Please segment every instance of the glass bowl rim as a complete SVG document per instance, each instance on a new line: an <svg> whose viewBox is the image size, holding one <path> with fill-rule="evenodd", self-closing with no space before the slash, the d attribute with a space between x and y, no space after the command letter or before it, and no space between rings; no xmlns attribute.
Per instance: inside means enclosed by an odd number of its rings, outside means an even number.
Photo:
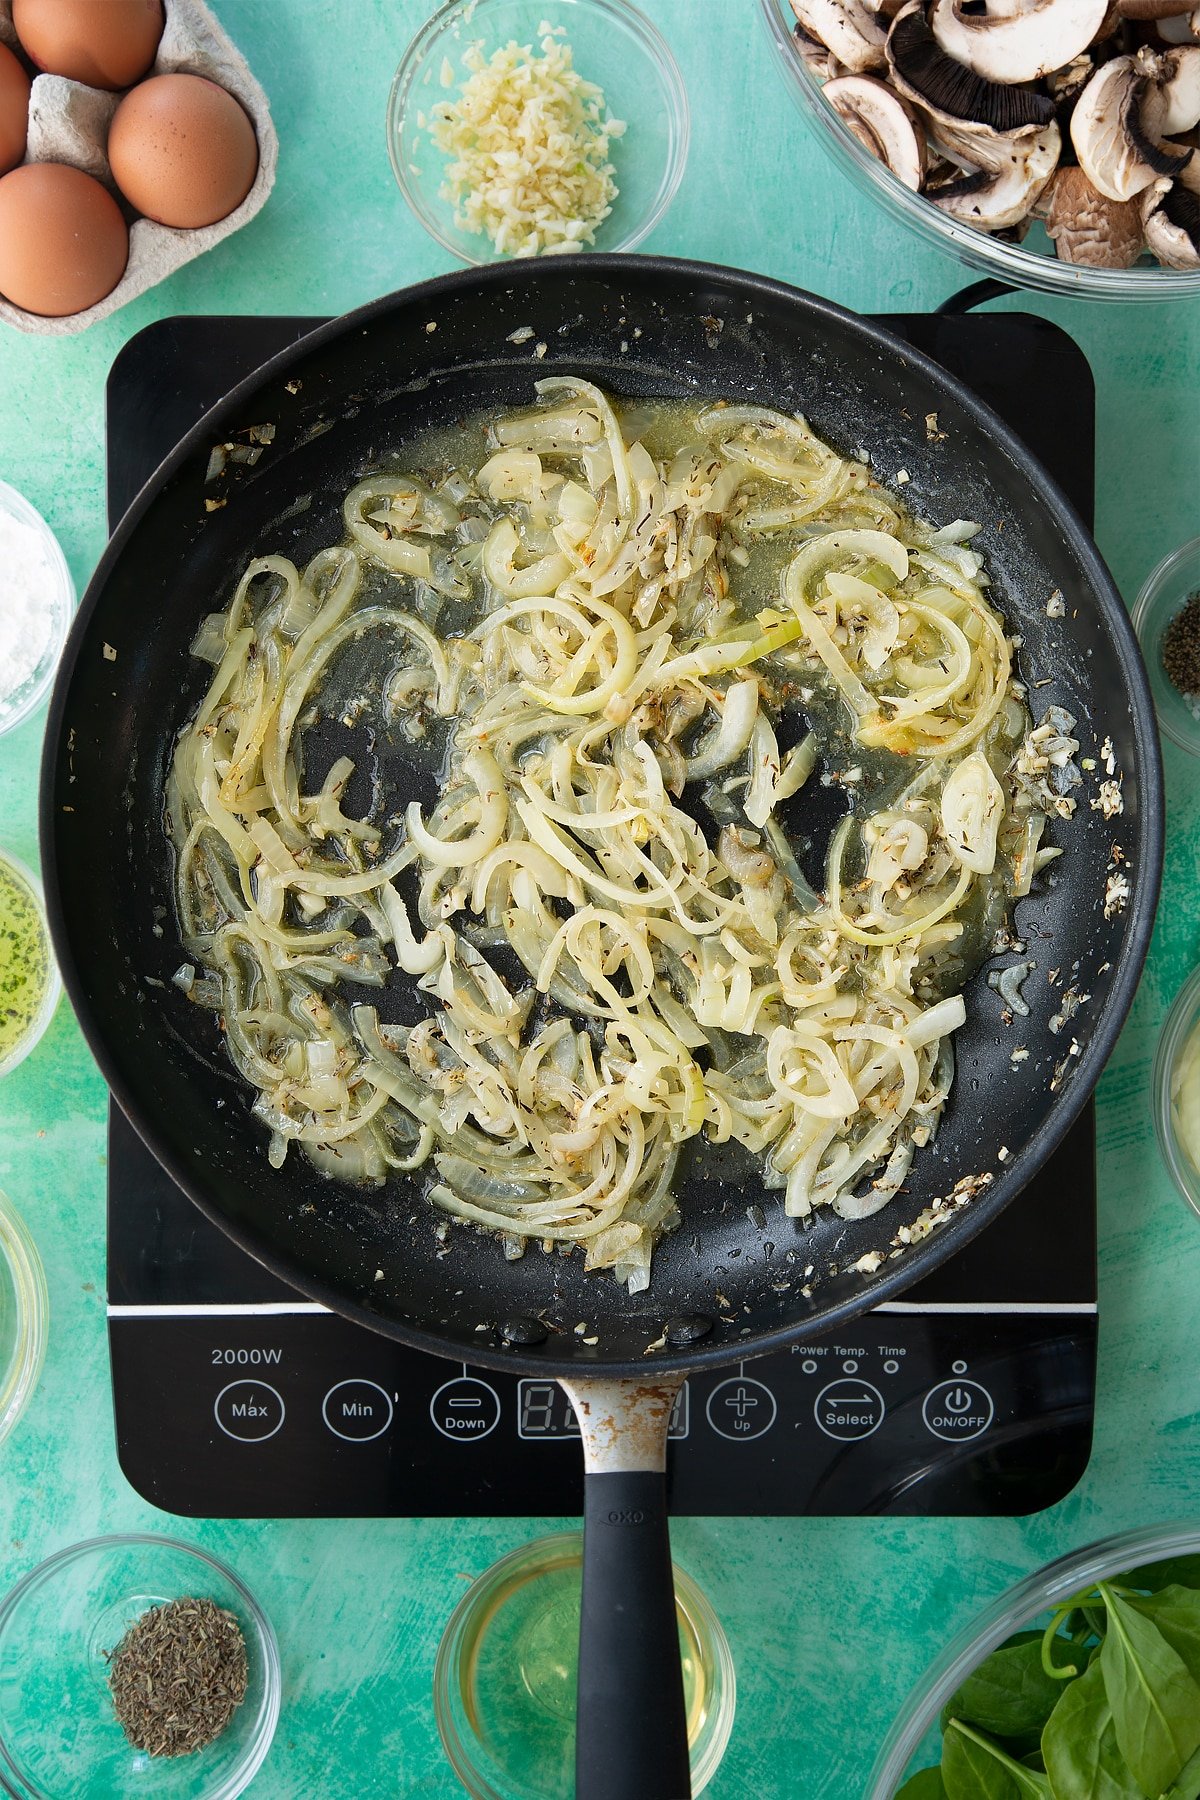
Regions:
<svg viewBox="0 0 1200 1800"><path fill-rule="evenodd" d="M0 1056L0 1080L12 1071L32 1053L49 1027L62 996L63 984L55 954L45 901L44 889L39 875L11 851L0 847L0 866L7 866L30 891L35 899L45 938L49 967L49 978L44 996L27 1032L6 1056Z"/></svg>
<svg viewBox="0 0 1200 1800"><path fill-rule="evenodd" d="M474 1610L517 1568L550 1550L583 1545L583 1532L577 1527L533 1538L504 1554L474 1578L448 1618L436 1654L433 1681L435 1719L446 1755L460 1780L487 1783L481 1791L484 1800L503 1800L486 1774L480 1774L471 1743L465 1741L452 1712L451 1698L460 1664L463 1629ZM699 1794L712 1781L727 1749L736 1716L737 1686L736 1667L726 1633L714 1608L694 1577L672 1560L678 1598L701 1617L710 1635L715 1666L719 1673L721 1703L711 1728L712 1734L703 1763L693 1769L693 1783L702 1778Z"/></svg>
<svg viewBox="0 0 1200 1800"><path fill-rule="evenodd" d="M655 229L674 199L686 169L690 147L691 119L687 88L671 48L655 24L629 0L546 0L548 10L556 5L609 16L622 22L638 37L657 68L668 94L668 109L675 126L675 141L650 208L619 242L603 247L606 254L619 254L634 249ZM387 150L393 175L411 212L436 242L464 265L477 267L516 260L492 255L473 256L450 237L433 211L420 198L399 153L399 138L409 110L417 70L458 16L480 12L501 0L443 0L407 45L391 82L386 109ZM579 254L587 254L591 246L577 246Z"/></svg>
<svg viewBox="0 0 1200 1800"><path fill-rule="evenodd" d="M19 490L0 478L0 508L34 529L41 539L58 578L58 587L51 607L52 627L42 667L22 703L6 716L0 714L0 735L4 735L22 723L43 703L53 683L59 659L66 639L77 598L75 584L57 536L43 516Z"/></svg>
<svg viewBox="0 0 1200 1800"><path fill-rule="evenodd" d="M49 1300L44 1268L37 1246L21 1214L6 1193L0 1190L0 1255L7 1262L16 1291L17 1331L13 1355L7 1367L0 1367L0 1444L11 1433L24 1412L36 1388L43 1367L48 1336Z"/></svg>
<svg viewBox="0 0 1200 1800"><path fill-rule="evenodd" d="M1175 995L1160 1031L1155 1051L1152 1075L1155 1128L1163 1159L1181 1196L1196 1214L1200 1217L1200 1176L1190 1172L1190 1164L1171 1122L1170 1083L1180 1052L1195 1030L1200 1029L1200 970L1198 966L1184 981Z"/></svg>
<svg viewBox="0 0 1200 1800"><path fill-rule="evenodd" d="M919 194L904 185L856 139L842 119L821 99L821 87L795 53L779 0L760 0L760 15L777 49L780 71L823 147L845 172L853 172L894 217L901 219L930 243L975 268L1021 288L1067 295L1078 299L1115 300L1124 303L1194 298L1200 295L1200 271L1175 271L1159 266L1114 270L1067 263L999 240L989 234L951 219Z"/></svg>
<svg viewBox="0 0 1200 1800"><path fill-rule="evenodd" d="M236 1800L259 1771L271 1747L281 1710L282 1672L278 1642L271 1622L252 1592L228 1564L205 1549L159 1533L131 1532L94 1536L59 1549L27 1571L0 1600L0 1643L20 1603L64 1566L109 1551L143 1546L168 1551L206 1565L234 1588L252 1627L255 1649L262 1662L263 1694L253 1732L236 1763L206 1795L204 1800ZM0 1764L13 1768L5 1742L4 1721L0 1716ZM14 1771L34 1800L44 1799L20 1769Z"/></svg>
<svg viewBox="0 0 1200 1800"><path fill-rule="evenodd" d="M1143 632L1148 624L1155 606L1169 589L1170 580L1190 559L1195 559L1200 569L1200 535L1186 540L1164 555L1147 574L1139 589L1131 610L1131 620L1145 659L1149 665L1151 659L1148 647L1143 641ZM1200 756L1200 720L1195 721L1192 733L1178 726L1173 718L1158 709L1156 704L1156 714L1160 727L1176 745L1191 754Z"/></svg>
<svg viewBox="0 0 1200 1800"><path fill-rule="evenodd" d="M968 1673L1014 1632L1086 1586L1131 1567L1164 1560L1175 1554L1200 1550L1200 1517L1118 1532L1058 1556L1010 1586L967 1621L930 1664L907 1695L882 1744L868 1780L864 1800L893 1800L899 1785L909 1772L909 1763L941 1709Z"/></svg>

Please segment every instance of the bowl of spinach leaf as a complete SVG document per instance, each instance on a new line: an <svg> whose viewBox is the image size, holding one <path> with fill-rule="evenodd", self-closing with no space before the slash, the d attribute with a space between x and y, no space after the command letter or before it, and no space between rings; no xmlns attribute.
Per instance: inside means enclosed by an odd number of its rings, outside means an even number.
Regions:
<svg viewBox="0 0 1200 1800"><path fill-rule="evenodd" d="M867 1800L1200 1800L1200 1521L1122 1534L1057 1560L1009 1591L950 1644L914 1693L879 1754Z"/></svg>

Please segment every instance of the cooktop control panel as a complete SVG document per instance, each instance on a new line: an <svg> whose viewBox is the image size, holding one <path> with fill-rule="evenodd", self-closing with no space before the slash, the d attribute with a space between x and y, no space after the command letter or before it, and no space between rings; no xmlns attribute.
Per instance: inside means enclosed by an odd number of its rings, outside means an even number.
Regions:
<svg viewBox="0 0 1200 1800"><path fill-rule="evenodd" d="M165 1510L202 1516L578 1514L583 1503L578 1428L565 1395L555 1382L448 1364L393 1345L332 1315L214 1313L201 1317L113 1318L111 1333L121 1466L139 1492ZM684 1514L1000 1513L1034 1511L1059 1499L1083 1472L1090 1444L1095 1314L977 1316L875 1313L835 1341L796 1346L791 1353L691 1377L681 1390L671 1423L671 1508Z"/></svg>

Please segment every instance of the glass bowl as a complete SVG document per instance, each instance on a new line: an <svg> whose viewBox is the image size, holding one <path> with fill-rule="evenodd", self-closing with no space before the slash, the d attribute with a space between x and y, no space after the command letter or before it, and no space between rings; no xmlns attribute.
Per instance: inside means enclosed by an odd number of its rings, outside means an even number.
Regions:
<svg viewBox="0 0 1200 1800"><path fill-rule="evenodd" d="M1041 225L1035 221L1024 244L1013 244L954 220L898 179L858 141L822 95L821 82L808 70L796 48L793 35L796 19L787 0L760 0L762 17L777 48L779 65L798 107L838 166L860 187L926 240L973 268L1022 287L1086 298L1107 298L1124 302L1195 298L1200 295L1200 271L1172 271L1152 262L1122 270L1097 269L1059 261Z"/></svg>
<svg viewBox="0 0 1200 1800"><path fill-rule="evenodd" d="M1147 577L1134 603L1132 618L1146 664L1160 728L1178 745L1194 754L1200 754L1200 718L1168 678L1162 661L1162 643L1167 627L1191 594L1200 590L1200 537L1196 537L1163 558Z"/></svg>
<svg viewBox="0 0 1200 1800"><path fill-rule="evenodd" d="M473 1800L569 1800L574 1792L574 1727L582 1554L582 1534L572 1531L535 1540L501 1559L472 1584L453 1613L438 1650L434 1676L435 1715L447 1756ZM676 1566L674 1574L687 1707L694 1795L699 1795L713 1778L729 1741L736 1704L736 1679L727 1639L709 1603L691 1579Z"/></svg>
<svg viewBox="0 0 1200 1800"><path fill-rule="evenodd" d="M48 1028L61 996L62 983L54 957L40 881L25 865L9 853L0 850L0 999L5 1009L0 1021L0 1079L18 1065L34 1048Z"/></svg>
<svg viewBox="0 0 1200 1800"><path fill-rule="evenodd" d="M48 1294L41 1260L26 1227L6 1196L0 1191L0 1442L8 1436L23 1412L37 1384L44 1359L48 1321Z"/></svg>
<svg viewBox="0 0 1200 1800"><path fill-rule="evenodd" d="M884 1742L866 1789L865 1800L891 1800L904 1781L921 1769L937 1763L940 1753L939 1713L968 1674L1014 1633L1047 1619L1058 1605L1097 1582L1150 1563L1200 1552L1200 1520L1120 1533L1055 1560L1007 1591L953 1639L913 1691Z"/></svg>
<svg viewBox="0 0 1200 1800"><path fill-rule="evenodd" d="M613 143L612 158L619 193L609 217L598 227L594 243L576 248L613 252L630 250L646 237L663 216L680 183L687 160L690 126L686 91L675 58L658 30L628 0L449 0L427 22L409 46L393 80L387 108L387 140L392 167L404 197L431 235L457 258L473 264L503 260L484 235L464 231L455 224L452 205L440 192L447 160L418 121L453 89L442 86L443 66L448 61L458 81L464 49L481 41L485 56L512 40L525 45L537 42L541 23L564 27L578 73L602 88L608 113L628 126L625 135Z"/></svg>
<svg viewBox="0 0 1200 1800"><path fill-rule="evenodd" d="M76 602L74 583L57 539L41 516L17 490L0 480L0 510L35 534L50 568L50 583L46 597L45 631L34 666L9 693L0 686L0 735L11 730L28 717L44 700L52 683Z"/></svg>
<svg viewBox="0 0 1200 1800"><path fill-rule="evenodd" d="M1196 1213L1200 1216L1200 1169L1181 1138L1179 1112L1190 1101L1194 1130L1200 1135L1200 969L1195 970L1178 993L1160 1033L1154 1061L1153 1080L1155 1126L1162 1155L1178 1189Z"/></svg>
<svg viewBox="0 0 1200 1800"><path fill-rule="evenodd" d="M60 1551L27 1574L0 1604L0 1788L21 1800L75 1800L84 1794L114 1800L139 1795L151 1800L231 1800L248 1786L267 1755L278 1719L281 1683L278 1647L269 1620L232 1570L200 1549L154 1535L131 1534L90 1540ZM106 1652L114 1650L129 1627L150 1607L183 1597L208 1598L236 1615L245 1638L249 1667L248 1693L224 1732L207 1748L188 1755L160 1759L133 1749L117 1721L108 1689Z"/></svg>

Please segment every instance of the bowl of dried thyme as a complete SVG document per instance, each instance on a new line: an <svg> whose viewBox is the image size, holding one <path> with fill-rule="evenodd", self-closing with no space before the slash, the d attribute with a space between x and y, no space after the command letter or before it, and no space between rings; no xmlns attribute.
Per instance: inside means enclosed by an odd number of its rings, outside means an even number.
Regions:
<svg viewBox="0 0 1200 1800"><path fill-rule="evenodd" d="M1200 754L1200 537L1196 537L1164 557L1147 577L1133 606L1132 619L1144 655L1161 730L1175 743L1193 754Z"/></svg>
<svg viewBox="0 0 1200 1800"><path fill-rule="evenodd" d="M58 1552L26 1575L0 1605L0 1787L31 1800L59 1800L84 1792L115 1800L134 1795L163 1800L230 1800L246 1789L268 1754L280 1707L280 1659L273 1629L257 1602L230 1568L197 1547L147 1533L93 1539Z"/></svg>

